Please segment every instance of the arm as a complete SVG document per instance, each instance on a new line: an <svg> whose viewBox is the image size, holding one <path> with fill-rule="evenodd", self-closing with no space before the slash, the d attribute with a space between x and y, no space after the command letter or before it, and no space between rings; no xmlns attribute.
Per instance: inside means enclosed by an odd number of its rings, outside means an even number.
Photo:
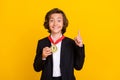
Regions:
<svg viewBox="0 0 120 80"><path fill-rule="evenodd" d="M43 41L39 41L38 44L36 52L36 54L33 66L34 66L35 71L39 72L39 71L43 70L44 66L45 65L47 61L47 57L53 53L51 53L51 49L52 48L46 47L50 45L45 45L50 43L44 43Z"/></svg>
<svg viewBox="0 0 120 80"><path fill-rule="evenodd" d="M34 61L33 66L36 72L37 71L38 72L42 70L45 63L45 60L42 60L42 49L40 45L40 42L38 42L36 53L36 55Z"/></svg>
<svg viewBox="0 0 120 80"><path fill-rule="evenodd" d="M77 38L76 36L74 40L76 45L75 48L75 53L74 57L75 61L74 59L75 63L74 61L75 65L74 66L76 70L78 70L82 69L84 61L85 55L84 45L82 41L82 39L80 35L80 31L78 31L78 33Z"/></svg>
<svg viewBox="0 0 120 80"><path fill-rule="evenodd" d="M84 44L83 47L76 46L75 49L74 62L74 67L77 71L78 70L82 69L84 63L85 53L84 46L85 48Z"/></svg>

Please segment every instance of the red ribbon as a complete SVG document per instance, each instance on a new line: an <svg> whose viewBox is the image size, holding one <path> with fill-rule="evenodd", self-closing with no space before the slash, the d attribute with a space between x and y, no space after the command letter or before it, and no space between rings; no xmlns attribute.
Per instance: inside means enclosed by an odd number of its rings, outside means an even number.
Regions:
<svg viewBox="0 0 120 80"><path fill-rule="evenodd" d="M54 42L52 38L50 37L52 36L48 36L48 40L49 39L51 43L56 44L63 40L65 37L63 34L62 37L55 41L57 42Z"/></svg>

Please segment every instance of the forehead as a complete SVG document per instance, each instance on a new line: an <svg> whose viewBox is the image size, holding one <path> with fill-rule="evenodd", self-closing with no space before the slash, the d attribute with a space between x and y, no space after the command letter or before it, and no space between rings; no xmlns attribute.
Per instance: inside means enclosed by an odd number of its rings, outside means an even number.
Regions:
<svg viewBox="0 0 120 80"><path fill-rule="evenodd" d="M63 18L63 15L60 13L54 13L50 15L50 18Z"/></svg>

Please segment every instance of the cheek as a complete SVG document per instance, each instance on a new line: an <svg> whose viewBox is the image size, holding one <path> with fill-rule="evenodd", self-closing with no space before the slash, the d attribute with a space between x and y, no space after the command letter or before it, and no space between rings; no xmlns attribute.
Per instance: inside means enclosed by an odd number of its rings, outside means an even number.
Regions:
<svg viewBox="0 0 120 80"><path fill-rule="evenodd" d="M49 22L49 27L54 26L52 25L54 24Z"/></svg>
<svg viewBox="0 0 120 80"><path fill-rule="evenodd" d="M60 26L63 27L63 23L61 23Z"/></svg>

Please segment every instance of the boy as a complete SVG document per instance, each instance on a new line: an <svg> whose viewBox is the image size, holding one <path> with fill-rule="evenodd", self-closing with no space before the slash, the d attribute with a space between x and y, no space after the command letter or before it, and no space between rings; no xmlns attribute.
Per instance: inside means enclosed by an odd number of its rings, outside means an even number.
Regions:
<svg viewBox="0 0 120 80"><path fill-rule="evenodd" d="M35 58L34 63L34 68L36 72L42 71L41 79L39 80L76 80L74 74L74 67L76 70L80 70L82 68L84 61L85 54L84 51L84 46L82 42L82 40L79 34L78 35L74 40L70 39L71 38L66 37L63 35L66 31L66 29L68 25L68 21L63 11L57 8L54 8L47 13L45 17L44 27L47 29L50 34L50 36L44 38L38 41L38 44Z"/></svg>

